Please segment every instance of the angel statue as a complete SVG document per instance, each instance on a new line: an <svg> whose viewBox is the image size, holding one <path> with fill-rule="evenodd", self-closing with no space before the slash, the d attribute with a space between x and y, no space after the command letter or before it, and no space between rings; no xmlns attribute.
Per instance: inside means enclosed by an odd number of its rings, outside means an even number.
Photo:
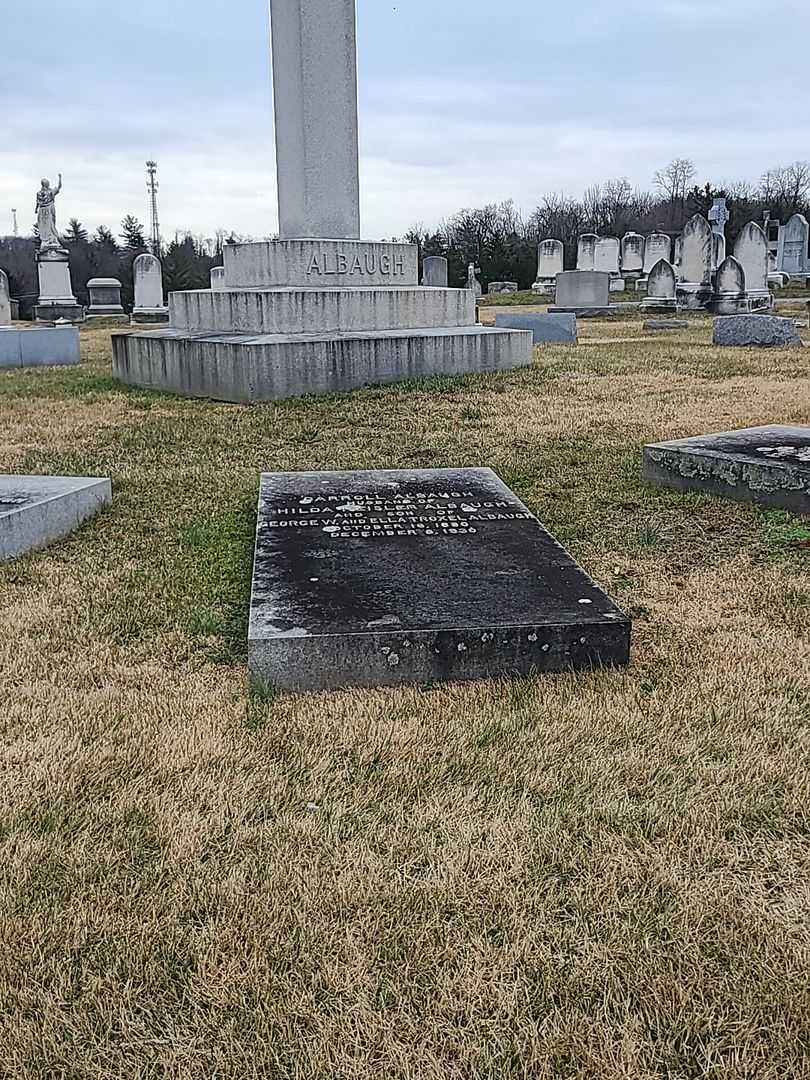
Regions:
<svg viewBox="0 0 810 1080"><path fill-rule="evenodd" d="M51 189L50 180L42 178L41 188L38 192L36 198L37 227L42 249L61 249L61 242L57 230L56 221L55 200L62 188L62 176L60 172L58 185L55 189Z"/></svg>

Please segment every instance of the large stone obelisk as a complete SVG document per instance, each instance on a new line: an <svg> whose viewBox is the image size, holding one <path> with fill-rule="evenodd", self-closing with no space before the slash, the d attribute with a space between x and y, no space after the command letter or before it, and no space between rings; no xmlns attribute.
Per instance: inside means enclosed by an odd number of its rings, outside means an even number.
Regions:
<svg viewBox="0 0 810 1080"><path fill-rule="evenodd" d="M224 246L224 284L220 289L171 294L169 329L113 337L113 373L124 382L192 396L239 402L270 401L293 396L344 391L369 384L394 382L426 375L453 375L514 368L532 363L532 334L476 325L475 295L471 290L419 287L417 246L392 242L361 242L359 218L355 0L271 0L280 236L277 240Z"/></svg>
<svg viewBox="0 0 810 1080"><path fill-rule="evenodd" d="M357 74L355 0L271 0L272 53L279 218L280 239L315 238L360 239Z"/></svg>

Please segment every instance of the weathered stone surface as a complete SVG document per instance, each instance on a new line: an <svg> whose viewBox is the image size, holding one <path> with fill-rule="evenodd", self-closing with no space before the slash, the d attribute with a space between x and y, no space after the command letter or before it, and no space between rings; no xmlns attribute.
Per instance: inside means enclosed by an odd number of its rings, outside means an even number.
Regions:
<svg viewBox="0 0 810 1080"><path fill-rule="evenodd" d="M496 327L506 329L527 330L532 332L534 345L552 343L577 344L577 319L574 313L521 314L509 312L496 314Z"/></svg>
<svg viewBox="0 0 810 1080"><path fill-rule="evenodd" d="M355 0L274 0L271 5L273 76L280 235L283 239L323 237L353 239L360 237L358 121ZM274 282L278 284L297 284L301 282Z"/></svg>
<svg viewBox="0 0 810 1080"><path fill-rule="evenodd" d="M0 475L0 560L6 560L25 553L42 548L64 537L111 503L111 485L108 479L92 478Z"/></svg>
<svg viewBox="0 0 810 1080"><path fill-rule="evenodd" d="M423 277L422 284L425 287L436 288L448 288L448 261L445 257L437 256L428 256L423 259Z"/></svg>
<svg viewBox="0 0 810 1080"><path fill-rule="evenodd" d="M121 282L113 278L95 278L88 281L87 285L90 301L90 305L86 311L89 318L99 317L120 316L124 315L124 309L121 303Z"/></svg>
<svg viewBox="0 0 810 1080"><path fill-rule="evenodd" d="M619 275L620 267L620 240L616 237L599 237L596 242L594 254L594 270L608 273L615 276Z"/></svg>
<svg viewBox="0 0 810 1080"><path fill-rule="evenodd" d="M383 384L438 374L455 375L511 369L532 364L532 334L475 326L448 328L393 330L332 337L195 333L173 328L142 333L113 335L113 375L125 383L197 397L236 402L272 401L302 395L347 391L371 384Z"/></svg>
<svg viewBox="0 0 810 1080"><path fill-rule="evenodd" d="M646 238L644 256L644 274L647 276L660 259L671 262L672 244L670 237L666 234L660 233L654 233Z"/></svg>
<svg viewBox="0 0 810 1080"><path fill-rule="evenodd" d="M160 260L152 254L145 253L138 256L133 263L134 298L133 321L138 322L166 321L168 317L168 308L164 301L162 266Z"/></svg>
<svg viewBox="0 0 810 1080"><path fill-rule="evenodd" d="M654 319L644 321L643 326L643 330L658 331L671 331L683 329L687 329L689 325L688 320L684 319Z"/></svg>
<svg viewBox="0 0 810 1080"><path fill-rule="evenodd" d="M730 315L749 312L749 303L745 290L746 278L742 267L734 256L728 256L721 264L718 269L715 282L715 293L712 304L712 310L720 315Z"/></svg>
<svg viewBox="0 0 810 1080"><path fill-rule="evenodd" d="M210 270L210 290L216 292L223 291L227 288L224 267L215 267Z"/></svg>
<svg viewBox="0 0 810 1080"><path fill-rule="evenodd" d="M802 340L795 325L794 320L767 315L733 315L720 318L714 320L714 344L722 346L746 346L769 347L802 346Z"/></svg>
<svg viewBox="0 0 810 1080"><path fill-rule="evenodd" d="M557 276L556 301L555 307L572 309L607 308L609 303L609 287L610 277L608 273L593 271L577 271L563 272Z"/></svg>
<svg viewBox="0 0 810 1080"><path fill-rule="evenodd" d="M635 232L627 232L621 240L621 271L624 276L630 274L641 275L644 266L645 244L645 239L642 235Z"/></svg>
<svg viewBox="0 0 810 1080"><path fill-rule="evenodd" d="M264 474L261 481L249 635L249 666L253 679L261 685L289 691L429 683L626 664L629 660L630 622L558 544L502 481L490 469L438 469L373 472Z"/></svg>
<svg viewBox="0 0 810 1080"><path fill-rule="evenodd" d="M519 282L495 281L489 283L488 288L488 294L494 295L515 293L519 291Z"/></svg>
<svg viewBox="0 0 810 1080"><path fill-rule="evenodd" d="M810 427L769 425L648 445L644 449L644 478L653 483L681 490L701 491L743 501L748 501L801 514L810 514Z"/></svg>
<svg viewBox="0 0 810 1080"><path fill-rule="evenodd" d="M3 329L0 333L0 369L9 369L74 365L80 363L80 342L78 330L72 326L49 328Z"/></svg>
<svg viewBox="0 0 810 1080"><path fill-rule="evenodd" d="M221 332L267 334L311 334L346 333L365 330L376 331L471 325L475 323L475 299L468 290L410 287L379 288L346 289L301 289L202 291L173 293L170 298L171 327L195 332L209 330Z"/></svg>
<svg viewBox="0 0 810 1080"><path fill-rule="evenodd" d="M676 290L676 275L674 267L664 259L659 259L648 275L647 284L647 295L641 304L641 312L656 311L673 311L677 309Z"/></svg>
<svg viewBox="0 0 810 1080"><path fill-rule="evenodd" d="M0 327L11 325L12 316L10 292L8 276L4 270L0 269Z"/></svg>
<svg viewBox="0 0 810 1080"><path fill-rule="evenodd" d="M778 244L777 261L777 269L791 276L798 276L810 271L810 255L808 255L808 246L810 242L810 224L802 214L794 214L784 227L780 229Z"/></svg>
<svg viewBox="0 0 810 1080"><path fill-rule="evenodd" d="M764 230L755 222L749 222L742 229L735 245L734 256L742 269L744 277L746 295L751 309L769 308L773 301L768 287L769 259L768 242Z"/></svg>
<svg viewBox="0 0 810 1080"><path fill-rule="evenodd" d="M66 319L72 322L80 322L84 316L84 309L78 304L73 292L69 264L69 255L66 250L41 250L37 257L39 285L39 297L35 312L35 320L40 321L54 321L58 319Z"/></svg>
<svg viewBox="0 0 810 1080"><path fill-rule="evenodd" d="M418 286L418 250L415 244L355 242L339 240L292 240L226 245L224 251L226 288L259 289L277 287L313 287L317 288L399 286Z"/></svg>
<svg viewBox="0 0 810 1080"><path fill-rule="evenodd" d="M596 246L599 238L596 234L583 234L578 238L577 261L577 270L582 271L593 271L595 267Z"/></svg>
<svg viewBox="0 0 810 1080"><path fill-rule="evenodd" d="M712 256L713 252L712 230L705 218L700 215L695 215L687 222L682 234L681 260L678 274L679 281L705 287L711 287Z"/></svg>
<svg viewBox="0 0 810 1080"><path fill-rule="evenodd" d="M540 290L554 284L557 274L564 272L564 244L559 240L550 238L543 241L538 245L538 263L537 276L534 288Z"/></svg>

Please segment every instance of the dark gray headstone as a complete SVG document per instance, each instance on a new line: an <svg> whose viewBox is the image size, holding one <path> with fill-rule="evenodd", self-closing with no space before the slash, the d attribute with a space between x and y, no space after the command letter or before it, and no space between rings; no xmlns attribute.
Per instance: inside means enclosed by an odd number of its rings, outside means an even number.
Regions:
<svg viewBox="0 0 810 1080"><path fill-rule="evenodd" d="M714 344L720 346L742 346L771 347L802 346L802 340L793 319L764 315L734 315L714 319Z"/></svg>
<svg viewBox="0 0 810 1080"><path fill-rule="evenodd" d="M509 329L528 330L532 331L534 344L556 343L577 344L577 324L576 315L572 313L532 314L499 313L496 317L496 327Z"/></svg>
<svg viewBox="0 0 810 1080"><path fill-rule="evenodd" d="M689 328L689 321L685 319L652 319L644 321L643 326L643 330L658 331L669 331Z"/></svg>
<svg viewBox="0 0 810 1080"><path fill-rule="evenodd" d="M643 476L650 482L672 488L705 492L743 501L749 501L802 514L810 514L810 427L770 425L647 445L643 454Z"/></svg>
<svg viewBox="0 0 810 1080"><path fill-rule="evenodd" d="M395 685L588 668L629 662L630 623L495 474L489 469L438 469L365 472L265 474L261 482L249 638L249 666L258 684L286 690Z"/></svg>

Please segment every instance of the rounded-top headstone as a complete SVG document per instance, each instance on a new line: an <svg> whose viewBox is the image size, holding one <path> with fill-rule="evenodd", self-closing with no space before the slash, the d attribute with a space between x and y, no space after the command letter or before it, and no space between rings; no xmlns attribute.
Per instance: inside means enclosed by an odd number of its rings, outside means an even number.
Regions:
<svg viewBox="0 0 810 1080"><path fill-rule="evenodd" d="M422 283L424 287L444 288L448 288L448 261L445 257L437 256L426 256L423 261L423 278Z"/></svg>
<svg viewBox="0 0 810 1080"><path fill-rule="evenodd" d="M746 292L746 276L743 268L739 261L733 256L728 256L718 268L715 285L715 291L720 296L729 296L740 297Z"/></svg>
<svg viewBox="0 0 810 1080"><path fill-rule="evenodd" d="M682 235L681 260L679 278L682 282L706 286L711 285L711 277L713 254L713 233L708 221L697 213L686 223Z"/></svg>
<svg viewBox="0 0 810 1080"><path fill-rule="evenodd" d="M649 298L664 299L674 299L676 295L676 275L673 266L666 260L662 258L657 262L648 275L648 285L647 294Z"/></svg>
<svg viewBox="0 0 810 1080"><path fill-rule="evenodd" d="M634 232L627 232L621 240L621 268L623 272L638 273L642 272L644 265L645 239L641 234Z"/></svg>
<svg viewBox="0 0 810 1080"><path fill-rule="evenodd" d="M765 232L757 222L749 222L742 230L735 245L734 256L741 266L744 272L747 291L751 293L764 292L768 290L768 243Z"/></svg>
<svg viewBox="0 0 810 1080"><path fill-rule="evenodd" d="M164 310L164 301L162 271L161 261L153 254L145 253L138 256L133 262L133 270L135 301L134 309L135 313L157 312Z"/></svg>

